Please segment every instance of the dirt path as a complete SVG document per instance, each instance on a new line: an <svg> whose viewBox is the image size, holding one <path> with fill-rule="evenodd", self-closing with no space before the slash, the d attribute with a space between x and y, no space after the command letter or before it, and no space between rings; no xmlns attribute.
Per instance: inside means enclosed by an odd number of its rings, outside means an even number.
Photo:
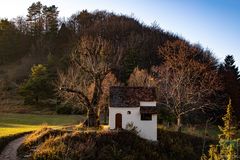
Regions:
<svg viewBox="0 0 240 160"><path fill-rule="evenodd" d="M19 146L20 146L23 141L25 137L24 135L23 137L21 137L17 139L14 140L7 145L4 149L0 155L0 160L18 160L17 155L17 150Z"/></svg>

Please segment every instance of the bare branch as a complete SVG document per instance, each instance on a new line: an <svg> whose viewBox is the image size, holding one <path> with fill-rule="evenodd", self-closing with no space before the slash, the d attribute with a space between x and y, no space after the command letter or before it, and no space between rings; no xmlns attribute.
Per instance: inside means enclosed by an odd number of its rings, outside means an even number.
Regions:
<svg viewBox="0 0 240 160"><path fill-rule="evenodd" d="M63 91L70 92L78 94L81 99L83 99L84 103L86 103L90 108L91 105L87 96L84 95L84 93L78 90L70 89L71 88L60 87L59 89Z"/></svg>
<svg viewBox="0 0 240 160"><path fill-rule="evenodd" d="M189 113L197 110L201 110L205 108L213 108L217 106L212 101L208 100L211 96L215 95L217 91L223 89L219 82L219 78L217 74L217 69L214 69L213 65L212 60L207 61L203 63L201 60L200 53L194 49L184 42L180 41L175 41L177 42L171 43L167 42L164 46L159 49L159 53L163 56L164 60L164 64L160 66L153 67L152 70L155 76L155 80L159 91L159 101L167 107L168 107L173 114L178 118ZM201 56L205 56L202 53Z"/></svg>

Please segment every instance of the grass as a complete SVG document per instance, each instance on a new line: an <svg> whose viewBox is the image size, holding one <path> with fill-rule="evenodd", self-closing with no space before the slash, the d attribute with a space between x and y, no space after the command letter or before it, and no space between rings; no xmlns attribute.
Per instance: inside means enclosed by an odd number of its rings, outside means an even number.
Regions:
<svg viewBox="0 0 240 160"><path fill-rule="evenodd" d="M0 137L6 136L14 134L36 130L40 128L42 128L42 126L47 125L52 128L60 128L67 125L79 124L80 122L84 120L84 117L79 115L44 115L24 114L16 114L4 113L0 113Z"/></svg>
<svg viewBox="0 0 240 160"><path fill-rule="evenodd" d="M43 128L40 130L36 131L28 136L18 150L18 154L21 157L28 155L30 159L46 159L50 160L69 159L92 159L99 160L122 159L163 159L161 160L169 159L176 160L187 159L199 159L202 154L203 144L203 138L177 132L172 132L164 130L158 130L158 137L159 143L150 142L137 136L134 131L119 130L118 132L114 131L113 132L109 131L85 132L73 130L72 131L60 130L55 130L47 128ZM206 139L205 149L207 152L209 144L215 144L215 140Z"/></svg>
<svg viewBox="0 0 240 160"><path fill-rule="evenodd" d="M195 136L200 137L204 137L205 133L205 127L204 125L198 126L199 125L193 126L188 126L186 125L182 127L182 133L184 133ZM218 126L211 125L210 127L209 125L206 131L206 137L210 138L217 139L219 134L220 134L220 130L219 130ZM175 125L174 125L170 127L168 127L164 125L158 125L158 126L159 129L163 129L169 131L175 131L177 130Z"/></svg>
<svg viewBox="0 0 240 160"><path fill-rule="evenodd" d="M46 104L40 103L37 105L23 105L24 102L23 101L20 97L16 97L12 98L12 96L9 96L13 99L7 99L7 98L0 101L0 113L12 113L29 114L54 114L55 112L55 107L49 106L49 104Z"/></svg>
<svg viewBox="0 0 240 160"><path fill-rule="evenodd" d="M215 125L210 125L212 126L208 126L207 130L206 128L206 134L205 131L205 126L188 127L187 126L183 128L183 132L185 133L189 133L189 134L201 137L204 137L205 134L207 137L214 138L218 138L218 136L220 133L219 127Z"/></svg>

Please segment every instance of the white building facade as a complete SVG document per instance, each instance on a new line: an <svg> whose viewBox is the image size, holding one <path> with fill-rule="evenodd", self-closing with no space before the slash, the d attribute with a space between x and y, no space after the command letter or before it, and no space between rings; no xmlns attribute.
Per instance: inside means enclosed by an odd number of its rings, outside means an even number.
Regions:
<svg viewBox="0 0 240 160"><path fill-rule="evenodd" d="M156 97L155 88L135 87L110 87L110 96L109 117L109 121L110 129L117 129L121 128L126 129L129 123L136 127L138 132L141 137L149 140L156 141L157 139L157 118Z"/></svg>

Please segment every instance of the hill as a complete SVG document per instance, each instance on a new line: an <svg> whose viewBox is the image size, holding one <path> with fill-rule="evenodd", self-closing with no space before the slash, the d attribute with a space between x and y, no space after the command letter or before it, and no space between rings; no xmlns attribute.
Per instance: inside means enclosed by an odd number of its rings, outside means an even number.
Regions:
<svg viewBox="0 0 240 160"><path fill-rule="evenodd" d="M165 32L160 28L156 26L147 26L138 22L134 18L123 15L116 15L116 14L104 11L96 11L91 13L84 10L75 14L74 14L66 21L58 21L57 24L63 24L53 33L48 33L44 28L45 23L41 24L43 29L38 33L39 35L31 30L31 26L23 26L30 23L27 18L17 19L10 21L2 19L0 22L0 26L5 26L0 29L1 36L0 41L4 41L6 43L1 43L0 58L2 60L0 64L11 64L8 67L7 76L12 78L10 80L17 80L21 82L27 75L26 70L29 70L32 65L38 63L48 63L47 58L49 54L53 55L53 60L54 58L56 67L65 67L64 64L72 49L82 36L91 36L95 37L100 36L112 42L117 46L122 46L123 51L121 66L114 69L119 79L125 82L130 74L136 66L143 68L149 68L153 65L158 65L162 62L158 55L157 57L158 47L164 44L168 40L173 41L179 39L185 41L181 38L168 32ZM13 36L8 36L6 35L18 34L18 37L26 38L26 40L19 39ZM20 50L16 47L20 46L25 49ZM2 73L6 72L5 67L3 66ZM13 42L17 43L16 46Z"/></svg>
<svg viewBox="0 0 240 160"><path fill-rule="evenodd" d="M44 64L52 75L48 81L55 82L57 78L57 70L65 70L69 65L70 56L78 44L81 37L90 36L94 38L101 37L110 43L114 48L114 50L119 50L119 55L109 55L118 57L120 61L118 65L112 68L112 71L120 82L126 84L130 75L136 67L150 70L153 66L157 66L163 64L163 56L159 51L159 47L161 47L167 42L173 42L177 40L182 41L191 48L197 49L199 54L198 59L205 55L213 62L213 69L216 68L216 59L212 56L210 52L206 51L198 45L193 45L178 36L168 32L163 31L159 26L148 26L131 17L123 15L118 15L110 12L100 11L89 12L85 10L72 15L67 21L60 21L58 18L55 10L50 13L56 16L53 26L55 25L59 26L52 29L45 27L49 22L38 23L38 21L31 21L29 18L34 10L31 13L31 5L27 17L19 17L11 21L4 19L0 20L0 41L2 42L0 48L0 82L4 87L0 88L0 90L7 90L13 98L18 92L19 86L24 83L31 73L31 67L35 64ZM43 10L40 10L43 17L44 15ZM41 16L37 18L41 21Z"/></svg>
<svg viewBox="0 0 240 160"><path fill-rule="evenodd" d="M181 37L172 33L166 32L156 25L147 26L136 19L132 17L105 11L96 11L90 12L83 10L74 14L65 20L61 20L58 15L59 13L57 6L44 6L41 2L37 2L28 7L28 13L26 17L18 17L12 20L0 19L0 50L0 98L4 101L10 99L12 106L18 106L24 104L39 105L36 103L48 103L41 106L48 106L49 102L56 107L59 102L56 102L60 99L56 93L57 87L55 82L59 79L57 71L67 71L72 62L72 54L78 49L81 38L88 37L85 39L100 39L111 45L111 53L107 56L118 59L118 64L110 67L111 71L117 79L119 85L129 85L128 81L130 76L136 68L143 69L152 76L156 76L152 69L156 66L163 68L167 57L173 56L177 59L179 48L183 47L187 49L187 61L200 64L199 66L204 66L209 65L202 72L205 76L199 76L205 79L196 78L197 84L207 81L205 77L207 73L216 73L216 86L221 86L225 83L221 90L214 88L214 95L208 95L203 102L214 102L213 106L217 106L218 114L222 114L221 108L226 101L226 97L231 96L236 112L240 111L237 106L239 106L238 90L239 83L238 76L228 74L228 67L223 65L219 65L219 61L215 58L211 52L197 44L192 44ZM45 73L35 84L31 79L31 68L40 63ZM181 68L176 60L175 64L176 68ZM40 84L48 84L45 88ZM231 84L235 85L232 87L227 87ZM238 74L235 70L233 74ZM20 93L22 97L18 97ZM5 106L5 102L1 107ZM38 6L36 11L35 6ZM200 70L197 67L196 71ZM193 83L192 86L197 86Z"/></svg>
<svg viewBox="0 0 240 160"><path fill-rule="evenodd" d="M202 149L203 139L179 133L175 133L161 130L158 131L158 142L150 142L141 138L131 131L107 132L106 131L94 132L82 132L76 131L70 132L44 128L41 130L37 131L28 137L18 151L21 156L23 157L30 154L32 159L52 159L56 160L67 159L84 159L109 160L116 159L133 160L137 159L146 160L169 159L199 159L202 154ZM206 146L215 141L207 140Z"/></svg>

